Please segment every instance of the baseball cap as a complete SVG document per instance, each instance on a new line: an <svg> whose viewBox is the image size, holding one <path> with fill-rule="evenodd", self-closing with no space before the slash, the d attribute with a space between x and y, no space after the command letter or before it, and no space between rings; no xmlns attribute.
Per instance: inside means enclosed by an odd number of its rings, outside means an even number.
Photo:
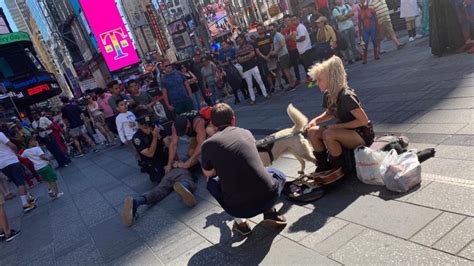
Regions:
<svg viewBox="0 0 474 266"><path fill-rule="evenodd" d="M175 119L174 124L175 128L178 136L183 136L186 134L186 130L188 122L188 119L184 116L179 116Z"/></svg>

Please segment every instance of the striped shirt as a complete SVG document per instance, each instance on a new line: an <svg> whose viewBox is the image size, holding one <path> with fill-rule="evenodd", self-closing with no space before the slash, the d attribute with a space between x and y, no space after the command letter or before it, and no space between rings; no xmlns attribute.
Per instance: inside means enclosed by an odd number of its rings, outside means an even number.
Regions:
<svg viewBox="0 0 474 266"><path fill-rule="evenodd" d="M391 21L388 7L385 1L386 0L372 0L370 3L369 7L373 8L376 12L376 15L378 19L379 24L381 24L384 22L389 22Z"/></svg>

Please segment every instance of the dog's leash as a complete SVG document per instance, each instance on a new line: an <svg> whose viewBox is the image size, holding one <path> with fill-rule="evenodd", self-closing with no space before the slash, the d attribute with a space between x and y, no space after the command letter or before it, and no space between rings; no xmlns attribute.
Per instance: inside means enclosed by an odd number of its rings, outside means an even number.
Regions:
<svg viewBox="0 0 474 266"><path fill-rule="evenodd" d="M297 135L302 134L306 139L306 133L303 131L297 131L299 132L294 132L290 134L276 138L273 136L269 136L263 139L257 140L256 142L257 150L260 152L264 152L268 153L270 160L270 164L272 164L274 160L274 157L272 151L274 143L278 142L279 141L293 137Z"/></svg>
<svg viewBox="0 0 474 266"><path fill-rule="evenodd" d="M263 139L257 140L257 145L262 145L262 146L270 144L283 140L293 137L297 135L302 134L306 139L306 132L304 131L298 131L287 135L276 138L272 136L267 137Z"/></svg>

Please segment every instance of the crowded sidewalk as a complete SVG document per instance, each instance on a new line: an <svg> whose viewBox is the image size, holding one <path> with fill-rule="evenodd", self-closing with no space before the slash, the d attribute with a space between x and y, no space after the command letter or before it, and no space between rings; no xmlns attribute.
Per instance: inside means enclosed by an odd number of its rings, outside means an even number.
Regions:
<svg viewBox="0 0 474 266"><path fill-rule="evenodd" d="M197 183L196 206L190 209L182 204L177 194L173 193L157 205L141 212L134 226L127 228L122 224L120 215L124 197L138 195L154 187L147 175L140 172L134 157L126 147L99 147L99 151L73 160L69 166L59 170L58 184L65 193L60 200L50 201L45 189L40 185L30 190L37 198L37 209L24 215L18 200L7 201L5 207L10 219L10 227L21 229L22 233L15 241L0 244L0 264L67 265L85 264L90 265L115 264L150 265L255 264L325 264L472 264L474 259L473 210L474 181L472 177L474 132L474 61L470 55L458 54L439 58L431 56L425 37L409 44L401 51L385 42L383 47L387 51L381 60L360 68L359 62L348 67L349 84L361 98L378 135L386 133L403 134L410 138L410 148L436 147L436 157L424 162L421 187L405 194L395 194L382 188L363 184L355 178L347 178L342 185L332 190L321 199L305 205L291 203L282 197L277 209L287 217L288 225L277 232L258 224L261 217L250 219L255 232L246 239L231 233L232 220L206 190L204 177ZM235 106L237 125L251 130L257 139L292 125L286 113L287 104L292 103L310 118L321 111L322 94L301 84L294 91L275 93L270 101L263 101L256 106L243 105ZM283 156L272 165L294 179L300 164L290 156ZM314 169L311 163L306 172Z"/></svg>

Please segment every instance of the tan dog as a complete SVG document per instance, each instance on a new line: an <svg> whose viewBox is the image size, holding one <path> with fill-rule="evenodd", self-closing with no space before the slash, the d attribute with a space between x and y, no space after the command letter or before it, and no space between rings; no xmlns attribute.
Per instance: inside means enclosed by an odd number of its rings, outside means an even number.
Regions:
<svg viewBox="0 0 474 266"><path fill-rule="evenodd" d="M301 134L296 134L288 138L284 137L303 130L304 126L308 123L308 118L291 104L289 104L287 110L288 115L295 125L291 128L284 129L270 135L276 139L283 138L274 142L273 146L270 151L273 156L273 160L277 160L281 156L286 153L294 155L301 165L300 175L304 173L305 166L307 161L314 163L316 162L313 152L313 148L307 139ZM268 166L272 164L272 159L270 156L269 152L259 151L260 158L265 166Z"/></svg>

